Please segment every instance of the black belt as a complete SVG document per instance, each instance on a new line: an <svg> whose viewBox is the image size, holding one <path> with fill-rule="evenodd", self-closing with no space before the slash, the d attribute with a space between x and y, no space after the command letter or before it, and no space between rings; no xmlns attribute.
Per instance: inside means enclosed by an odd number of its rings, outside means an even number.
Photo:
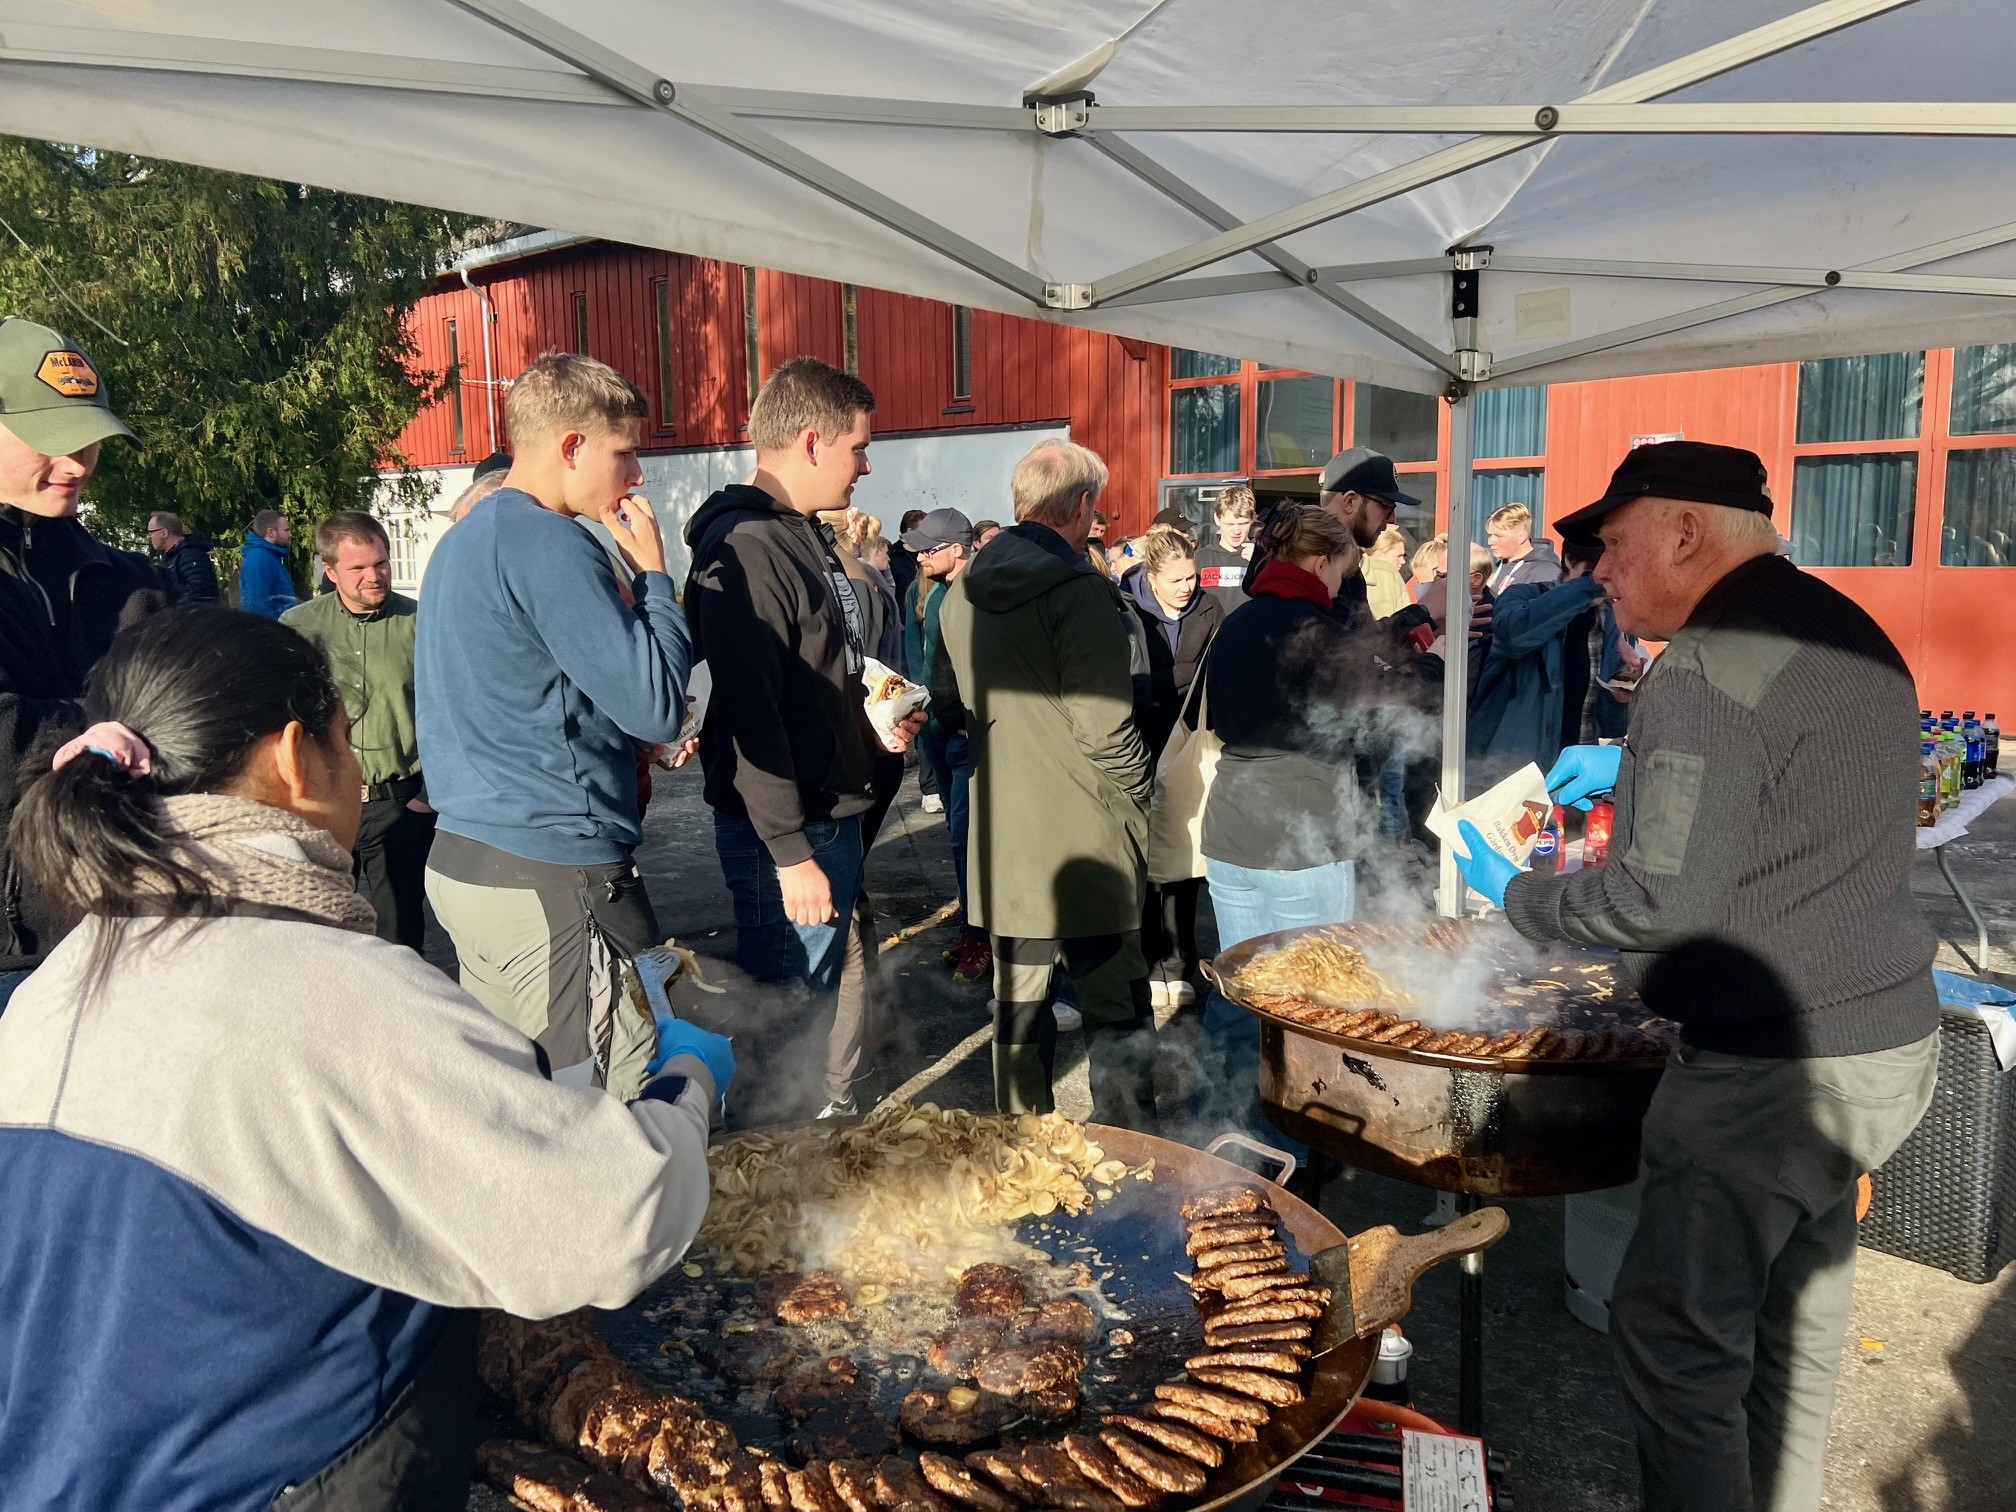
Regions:
<svg viewBox="0 0 2016 1512"><path fill-rule="evenodd" d="M364 802L395 800L404 802L420 795L424 790L424 778L418 774L410 777L396 778L384 783L365 785L363 792Z"/></svg>

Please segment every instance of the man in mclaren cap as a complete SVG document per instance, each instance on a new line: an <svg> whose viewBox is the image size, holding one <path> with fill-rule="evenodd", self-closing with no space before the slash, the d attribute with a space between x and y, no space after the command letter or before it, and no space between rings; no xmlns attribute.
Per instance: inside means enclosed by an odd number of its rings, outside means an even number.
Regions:
<svg viewBox="0 0 2016 1512"><path fill-rule="evenodd" d="M1809 1512L1820 1505L1823 1460L1856 1258L1856 1178L1894 1153L1927 1108L1936 1079L1938 1010L1929 971L1935 945L1910 896L1918 741L1917 698L1905 664L1881 628L1854 603L1783 556L1761 460L1739 448L1680 441L1634 448L1601 498L1558 523L1564 538L1601 541L1594 577L1609 593L1620 627L1669 644L1635 691L1624 745L1569 747L1547 777L1556 801L1586 809L1594 796L1615 792L1614 838L1607 866L1560 876L1520 872L1467 826L1463 873L1526 937L1618 947L1646 1006L1681 1029L1644 1125L1642 1211L1614 1291L1611 1326L1639 1449L1648 1512Z"/></svg>
<svg viewBox="0 0 2016 1512"><path fill-rule="evenodd" d="M52 750L80 730L83 681L129 613L167 602L168 583L144 557L108 547L91 536L77 518L85 487L96 467L102 442L133 434L111 411L103 375L80 346L49 328L22 319L0 318L0 860L6 893L0 916L0 1006L59 938L64 926L6 858L6 824L18 793L43 769Z"/></svg>

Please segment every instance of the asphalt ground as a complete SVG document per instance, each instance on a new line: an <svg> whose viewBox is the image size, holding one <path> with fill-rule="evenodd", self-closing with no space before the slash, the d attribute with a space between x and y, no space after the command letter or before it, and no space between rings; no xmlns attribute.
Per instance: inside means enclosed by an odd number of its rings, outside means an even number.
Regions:
<svg viewBox="0 0 2016 1512"><path fill-rule="evenodd" d="M1829 1451L1825 1507L1835 1512L1989 1512L2016 1507L2016 1436L2005 1421L2016 1367L2016 1267L1984 1286L1874 1251L1861 1251ZM1607 1339L1574 1319L1563 1306L1562 1200L1508 1201L1512 1230L1486 1259L1485 1358L1486 1438L1507 1461L1517 1512L1620 1512L1639 1507L1635 1455ZM903 936L878 953L882 1024L875 1063L857 1090L864 1106L893 1093L950 1106L992 1108L987 986L955 982L940 958L954 931L943 922L917 930L954 896L943 817L922 812L913 773L888 819L867 867L881 937ZM737 1034L739 1123L805 1107L821 1031L793 1004L739 984L729 963L734 929L696 772L658 774L640 861L665 930L703 956L703 974L727 993L682 992L683 1011ZM2016 972L2016 800L1990 811L1948 857L1989 924L1992 970ZM1422 1278L1405 1328L1416 1350L1410 1380L1417 1408L1453 1424L1457 1389L1457 1271L1448 1265ZM1324 1187L1322 1209L1347 1232L1386 1222L1414 1232L1434 1208L1433 1193L1375 1176L1348 1171ZM1920 856L1913 893L1942 940L1939 965L1969 971L1974 930L1928 856ZM1164 1131L1197 1141L1214 1131L1183 1127L1181 1098L1194 1066L1194 1027L1188 1014L1164 1015ZM1071 1117L1090 1113L1081 1039L1067 1035L1060 1044L1058 1104ZM452 972L452 956L435 930L427 955ZM1207 897L1199 927L1204 950L1215 947ZM471 1508L501 1509L503 1500L478 1491Z"/></svg>

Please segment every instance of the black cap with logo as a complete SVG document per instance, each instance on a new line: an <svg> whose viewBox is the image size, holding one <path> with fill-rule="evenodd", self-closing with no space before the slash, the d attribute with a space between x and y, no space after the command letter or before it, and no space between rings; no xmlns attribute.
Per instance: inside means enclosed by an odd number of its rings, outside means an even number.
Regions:
<svg viewBox="0 0 2016 1512"><path fill-rule="evenodd" d="M1325 493L1355 492L1388 500L1397 505L1419 506L1421 500L1401 490L1394 464L1388 457L1370 448L1360 446L1336 454L1323 469L1319 481L1319 489Z"/></svg>

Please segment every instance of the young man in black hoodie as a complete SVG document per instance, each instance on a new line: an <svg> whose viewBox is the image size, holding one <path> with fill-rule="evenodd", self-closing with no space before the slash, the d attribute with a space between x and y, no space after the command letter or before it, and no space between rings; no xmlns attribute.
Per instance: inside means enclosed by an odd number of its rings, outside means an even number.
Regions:
<svg viewBox="0 0 2016 1512"><path fill-rule="evenodd" d="M167 581L143 558L107 547L86 532L76 516L104 440L133 434L111 411L103 377L82 349L57 332L25 320L0 318L0 906L0 1009L17 985L67 932L68 925L16 868L6 846L6 826L22 790L46 769L49 754L84 727L80 701L86 677L128 618L167 603Z"/></svg>
<svg viewBox="0 0 2016 1512"><path fill-rule="evenodd" d="M820 513L847 507L857 480L867 474L873 393L860 379L813 358L797 358L774 371L751 407L749 427L757 464L749 483L725 487L703 505L685 531L693 560L684 601L698 656L708 660L714 688L699 748L723 874L735 902L738 966L760 981L800 981L821 1001L836 993L864 862L860 818L871 807L874 752L880 743L866 715L864 618ZM836 1017L826 1048L826 1113L847 1112L866 1026ZM899 728L887 748L902 752L924 719L920 712Z"/></svg>

